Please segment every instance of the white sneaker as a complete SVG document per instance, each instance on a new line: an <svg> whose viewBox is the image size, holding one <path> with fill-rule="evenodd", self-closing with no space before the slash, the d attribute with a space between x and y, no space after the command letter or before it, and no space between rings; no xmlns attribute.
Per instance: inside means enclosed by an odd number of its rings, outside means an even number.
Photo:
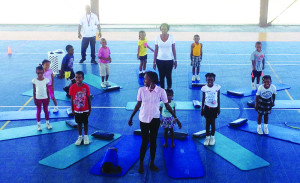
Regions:
<svg viewBox="0 0 300 183"><path fill-rule="evenodd" d="M110 87L111 86L107 80L105 83L106 87Z"/></svg>
<svg viewBox="0 0 300 183"><path fill-rule="evenodd" d="M37 129L38 131L42 131L41 125L37 125Z"/></svg>
<svg viewBox="0 0 300 183"><path fill-rule="evenodd" d="M58 107L56 105L53 110L53 113L55 113L59 111Z"/></svg>
<svg viewBox="0 0 300 183"><path fill-rule="evenodd" d="M195 81L196 78L194 74L192 77L192 81Z"/></svg>
<svg viewBox="0 0 300 183"><path fill-rule="evenodd" d="M50 123L46 123L46 126L48 130L52 129L52 125L51 127Z"/></svg>
<svg viewBox="0 0 300 183"><path fill-rule="evenodd" d="M76 142L75 141L75 145L81 145L82 141L82 136L79 136Z"/></svg>
<svg viewBox="0 0 300 183"><path fill-rule="evenodd" d="M107 87L106 86L105 82L101 82L101 87L103 88Z"/></svg>
<svg viewBox="0 0 300 183"><path fill-rule="evenodd" d="M84 135L84 145L88 145L90 143L89 140L88 136L86 135Z"/></svg>
<svg viewBox="0 0 300 183"><path fill-rule="evenodd" d="M209 141L209 145L215 145L215 137L213 136L211 136Z"/></svg>
<svg viewBox="0 0 300 183"><path fill-rule="evenodd" d="M256 88L255 84L252 82L251 84L252 90L255 90Z"/></svg>
<svg viewBox="0 0 300 183"><path fill-rule="evenodd" d="M210 140L210 136L206 136L206 138L204 142L204 145L207 146L208 145Z"/></svg>
<svg viewBox="0 0 300 183"><path fill-rule="evenodd" d="M264 134L263 133L261 126L258 126L257 129L257 133L260 135Z"/></svg>
<svg viewBox="0 0 300 183"><path fill-rule="evenodd" d="M198 81L200 81L200 78L198 74L196 77L197 82Z"/></svg>
<svg viewBox="0 0 300 183"><path fill-rule="evenodd" d="M264 127L264 134L269 134L269 132L268 127Z"/></svg>

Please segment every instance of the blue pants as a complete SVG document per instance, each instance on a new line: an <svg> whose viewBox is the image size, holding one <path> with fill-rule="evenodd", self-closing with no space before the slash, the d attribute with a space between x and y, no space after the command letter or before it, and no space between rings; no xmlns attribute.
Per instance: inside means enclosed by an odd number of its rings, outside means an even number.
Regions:
<svg viewBox="0 0 300 183"><path fill-rule="evenodd" d="M95 51L96 37L83 37L81 47L81 53L82 59L84 59L85 61L86 57L86 51L88 47L89 43L90 44L91 52L91 56L92 60L95 60Z"/></svg>

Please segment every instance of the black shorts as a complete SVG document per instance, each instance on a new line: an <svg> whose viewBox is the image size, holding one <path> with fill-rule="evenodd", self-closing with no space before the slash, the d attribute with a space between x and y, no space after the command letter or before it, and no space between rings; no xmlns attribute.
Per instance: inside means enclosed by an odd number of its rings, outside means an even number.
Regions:
<svg viewBox="0 0 300 183"><path fill-rule="evenodd" d="M143 55L145 56L141 56L138 58L142 61L147 60L147 55Z"/></svg>
<svg viewBox="0 0 300 183"><path fill-rule="evenodd" d="M217 115L218 110L217 107L213 108L215 107L210 107L205 105L204 110L204 117L207 118L211 119L212 117L213 119L217 118L217 117L218 113Z"/></svg>
<svg viewBox="0 0 300 183"><path fill-rule="evenodd" d="M78 124L83 124L81 123L85 124L88 124L88 116L89 118L88 112L78 113L75 112L75 116L74 114L75 118L75 122Z"/></svg>
<svg viewBox="0 0 300 183"><path fill-rule="evenodd" d="M258 77L262 76L262 71L253 70L251 74L252 75L254 76L252 77Z"/></svg>

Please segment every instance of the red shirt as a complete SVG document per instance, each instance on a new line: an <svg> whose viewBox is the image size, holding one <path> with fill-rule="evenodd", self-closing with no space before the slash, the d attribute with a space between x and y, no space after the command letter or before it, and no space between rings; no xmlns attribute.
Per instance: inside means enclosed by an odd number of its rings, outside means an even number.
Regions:
<svg viewBox="0 0 300 183"><path fill-rule="evenodd" d="M76 83L72 85L69 90L69 95L71 95L73 100L73 105L75 113L76 112L88 112L89 110L88 101L87 96L90 96L90 89L88 85L84 84L80 87L76 84Z"/></svg>

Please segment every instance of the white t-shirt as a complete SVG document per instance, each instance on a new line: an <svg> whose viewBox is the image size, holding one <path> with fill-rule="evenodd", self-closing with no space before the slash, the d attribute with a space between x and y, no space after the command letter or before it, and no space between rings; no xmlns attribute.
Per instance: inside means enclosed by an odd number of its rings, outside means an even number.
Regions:
<svg viewBox="0 0 300 183"><path fill-rule="evenodd" d="M268 89L267 89L262 85L259 86L256 94L265 99L270 99L268 98L272 97L273 94L277 94L277 92L276 88L272 83Z"/></svg>
<svg viewBox="0 0 300 183"><path fill-rule="evenodd" d="M255 67L257 71L262 71L262 64L263 66L262 61L264 60L265 56L263 51L261 49L261 52L258 52L256 49L251 55L251 56L250 60L255 62Z"/></svg>
<svg viewBox="0 0 300 183"><path fill-rule="evenodd" d="M218 107L218 91L220 90L221 86L217 84L215 84L211 87L209 87L206 85L201 88L201 91L205 93L205 105L209 106L210 107L214 107L212 108Z"/></svg>
<svg viewBox="0 0 300 183"><path fill-rule="evenodd" d="M82 25L82 36L85 37L94 37L96 36L97 28L98 23L99 25L98 17L93 13L89 14L85 14L81 17L80 22L81 27Z"/></svg>
<svg viewBox="0 0 300 183"><path fill-rule="evenodd" d="M158 45L158 50L157 59L162 60L173 60L174 56L173 58L172 45L173 44L175 44L175 41L172 35L169 34L169 36L166 42L163 42L161 39L160 35L156 37L155 41L155 45Z"/></svg>
<svg viewBox="0 0 300 183"><path fill-rule="evenodd" d="M41 81L36 78L35 77L32 81L33 84L35 84L36 92L36 99L44 99L48 98L47 91L47 84L49 83L49 79L45 78L43 78L45 79Z"/></svg>

